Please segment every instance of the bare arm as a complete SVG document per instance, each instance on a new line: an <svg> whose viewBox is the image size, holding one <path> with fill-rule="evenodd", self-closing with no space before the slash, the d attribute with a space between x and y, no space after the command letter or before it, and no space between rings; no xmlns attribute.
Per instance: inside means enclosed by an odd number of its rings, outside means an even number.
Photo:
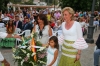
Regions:
<svg viewBox="0 0 100 66"><path fill-rule="evenodd" d="M49 31L49 36L52 36L52 30L50 26L49 25L49 29L48 33Z"/></svg>
<svg viewBox="0 0 100 66"><path fill-rule="evenodd" d="M55 62L57 59L58 55L58 51L57 49L54 53L54 57L53 61L47 66L52 66Z"/></svg>
<svg viewBox="0 0 100 66"><path fill-rule="evenodd" d="M33 27L32 32L33 32L37 31L35 29L36 29L36 25L34 25L34 28Z"/></svg>

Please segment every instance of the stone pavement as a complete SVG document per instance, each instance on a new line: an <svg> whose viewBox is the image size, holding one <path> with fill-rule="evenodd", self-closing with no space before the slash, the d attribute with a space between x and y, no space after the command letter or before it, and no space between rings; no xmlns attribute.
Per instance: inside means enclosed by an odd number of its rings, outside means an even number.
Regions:
<svg viewBox="0 0 100 66"><path fill-rule="evenodd" d="M81 57L80 62L81 60L81 65L84 66L93 66L93 55L95 44L94 43L96 42L92 43L94 44L88 44L89 46L87 49L83 50L82 49ZM14 61L12 57L12 50L13 49L9 48L4 49L6 48L0 48L0 50L4 56L10 64L12 66L16 66L18 65L14 64ZM100 32L100 30L99 30L95 32L93 37L94 39L94 41L96 41L97 38ZM84 36L85 39L87 36ZM1 66L1 63L0 65Z"/></svg>

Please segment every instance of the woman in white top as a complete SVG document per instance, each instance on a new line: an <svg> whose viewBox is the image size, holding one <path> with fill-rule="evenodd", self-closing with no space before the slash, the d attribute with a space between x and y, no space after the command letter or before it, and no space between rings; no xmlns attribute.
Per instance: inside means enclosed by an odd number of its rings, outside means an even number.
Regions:
<svg viewBox="0 0 100 66"><path fill-rule="evenodd" d="M65 7L62 11L63 17L65 21L65 22L62 23L62 30L64 37L64 42L62 46L62 52L60 60L58 66L81 66L79 59L80 59L81 51L81 50L76 49L72 47L72 46L77 39L82 38L82 30L81 26L78 22L74 21L74 10L73 9L69 7Z"/></svg>
<svg viewBox="0 0 100 66"><path fill-rule="evenodd" d="M39 40L42 44L43 45L47 44L49 37L52 36L52 32L51 28L48 24L47 18L46 15L42 14L39 14L37 20L37 22L38 20L37 25L36 24L33 30L35 33L36 31L38 35L37 40Z"/></svg>

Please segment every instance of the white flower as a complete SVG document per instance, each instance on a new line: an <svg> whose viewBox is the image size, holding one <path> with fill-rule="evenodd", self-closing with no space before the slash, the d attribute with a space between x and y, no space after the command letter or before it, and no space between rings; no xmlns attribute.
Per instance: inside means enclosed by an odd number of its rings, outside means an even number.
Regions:
<svg viewBox="0 0 100 66"><path fill-rule="evenodd" d="M26 53L26 51L22 49L21 48L22 52Z"/></svg>
<svg viewBox="0 0 100 66"><path fill-rule="evenodd" d="M31 37L33 37L33 34L31 34Z"/></svg>
<svg viewBox="0 0 100 66"><path fill-rule="evenodd" d="M13 48L13 52L17 51L15 50L17 49Z"/></svg>
<svg viewBox="0 0 100 66"><path fill-rule="evenodd" d="M23 65L24 60L21 61L21 66Z"/></svg>
<svg viewBox="0 0 100 66"><path fill-rule="evenodd" d="M30 54L28 52L27 57L30 57Z"/></svg>
<svg viewBox="0 0 100 66"><path fill-rule="evenodd" d="M31 35L32 38L34 36L34 32L32 32Z"/></svg>
<svg viewBox="0 0 100 66"><path fill-rule="evenodd" d="M34 53L36 52L32 53L31 57L32 56L33 56L37 53Z"/></svg>
<svg viewBox="0 0 100 66"><path fill-rule="evenodd" d="M15 58L15 56L16 55L12 54L13 58Z"/></svg>
<svg viewBox="0 0 100 66"><path fill-rule="evenodd" d="M41 63L46 64L46 62L39 60L37 60Z"/></svg>
<svg viewBox="0 0 100 66"><path fill-rule="evenodd" d="M26 49L30 50L31 48L31 46L30 46Z"/></svg>
<svg viewBox="0 0 100 66"><path fill-rule="evenodd" d="M16 55L15 59L23 59L21 57L17 56Z"/></svg>
<svg viewBox="0 0 100 66"><path fill-rule="evenodd" d="M41 47L38 51L41 51L45 49L45 47Z"/></svg>
<svg viewBox="0 0 100 66"><path fill-rule="evenodd" d="M37 66L33 63L35 62L30 61L29 64L30 62L33 66Z"/></svg>
<svg viewBox="0 0 100 66"><path fill-rule="evenodd" d="M22 59L22 57L18 56L16 56L13 54L12 54L14 59Z"/></svg>
<svg viewBox="0 0 100 66"><path fill-rule="evenodd" d="M21 46L22 45L18 45L19 49Z"/></svg>

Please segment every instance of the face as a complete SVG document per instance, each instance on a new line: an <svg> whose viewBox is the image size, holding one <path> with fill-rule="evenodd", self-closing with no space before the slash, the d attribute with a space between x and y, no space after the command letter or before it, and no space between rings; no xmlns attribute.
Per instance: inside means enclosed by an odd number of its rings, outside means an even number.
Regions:
<svg viewBox="0 0 100 66"><path fill-rule="evenodd" d="M67 21L71 20L71 16L72 16L68 11L64 11L63 13L63 17L65 21Z"/></svg>
<svg viewBox="0 0 100 66"><path fill-rule="evenodd" d="M13 24L13 20L10 20L9 23L12 24Z"/></svg>
<svg viewBox="0 0 100 66"><path fill-rule="evenodd" d="M29 22L29 20L27 19L24 20L27 22Z"/></svg>
<svg viewBox="0 0 100 66"><path fill-rule="evenodd" d="M41 24L43 23L43 19L42 21L38 16L38 23Z"/></svg>
<svg viewBox="0 0 100 66"><path fill-rule="evenodd" d="M15 17L16 20L19 20L19 17Z"/></svg>
<svg viewBox="0 0 100 66"><path fill-rule="evenodd" d="M50 40L49 43L50 46L54 48L55 42L52 40Z"/></svg>

